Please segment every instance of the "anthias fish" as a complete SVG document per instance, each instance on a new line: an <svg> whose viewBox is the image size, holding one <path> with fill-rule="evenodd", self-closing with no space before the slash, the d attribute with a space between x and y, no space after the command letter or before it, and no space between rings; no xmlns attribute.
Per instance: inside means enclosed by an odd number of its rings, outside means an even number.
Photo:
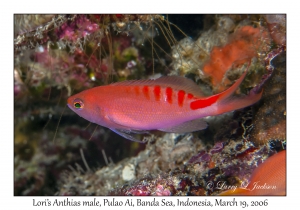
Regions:
<svg viewBox="0 0 300 210"><path fill-rule="evenodd" d="M250 92L250 95L236 96L232 96L247 74L247 69L239 79L228 89L218 94L209 97L205 96L201 93L200 89L193 81L183 77L175 76L167 76L159 78L155 80L141 80L127 81L115 83L109 85L92 88L79 93L68 98L68 106L80 116L89 121L108 128L122 136L130 140L139 141L130 134L137 133L145 133L150 130L157 130L178 133L191 132L207 128L207 123L202 118L221 114L227 112L246 107L255 103L261 98L261 93Z"/></svg>
<svg viewBox="0 0 300 210"><path fill-rule="evenodd" d="M284 150L274 155L269 158L255 169L250 179L250 182L248 186L244 186L240 188L228 190L219 195L286 195L286 150Z"/></svg>

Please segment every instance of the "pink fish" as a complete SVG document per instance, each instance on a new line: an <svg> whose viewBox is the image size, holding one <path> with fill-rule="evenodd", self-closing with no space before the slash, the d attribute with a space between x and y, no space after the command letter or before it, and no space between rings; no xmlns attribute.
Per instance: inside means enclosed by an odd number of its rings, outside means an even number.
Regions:
<svg viewBox="0 0 300 210"><path fill-rule="evenodd" d="M200 89L193 81L183 77L175 76L167 76L159 78L155 80L141 80L127 81L115 83L105 86L101 86L89 89L72 96L68 98L68 106L80 116L89 121L108 128L122 136L130 140L139 141L130 134L137 133L145 133L150 130L157 130L178 133L191 132L207 128L207 123L202 118L209 116L213 116L249 106L255 103L261 98L262 92L258 93L251 91L248 95L238 96L233 96L233 94L246 76L248 68L239 79L228 89L218 94L209 97L205 96L201 93Z"/></svg>
<svg viewBox="0 0 300 210"><path fill-rule="evenodd" d="M249 185L246 187L242 187L235 189L228 190L218 195L252 195L250 196L257 195L286 195L286 150L284 150L274 155L269 158L255 169L251 176Z"/></svg>

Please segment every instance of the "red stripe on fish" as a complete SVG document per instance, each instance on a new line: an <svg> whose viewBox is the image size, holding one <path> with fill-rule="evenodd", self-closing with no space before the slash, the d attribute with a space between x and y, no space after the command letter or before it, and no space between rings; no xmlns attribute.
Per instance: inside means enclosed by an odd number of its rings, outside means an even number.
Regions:
<svg viewBox="0 0 300 210"><path fill-rule="evenodd" d="M188 93L187 98L190 99L194 98L193 94Z"/></svg>
<svg viewBox="0 0 300 210"><path fill-rule="evenodd" d="M201 108L204 108L213 104L217 101L220 96L221 95L214 95L216 96L212 96L204 99L199 99L195 101L191 102L190 107L193 111L194 110Z"/></svg>
<svg viewBox="0 0 300 210"><path fill-rule="evenodd" d="M149 87L148 86L144 86L143 89L144 96L148 99L150 99L149 91Z"/></svg>
<svg viewBox="0 0 300 210"><path fill-rule="evenodd" d="M156 101L159 101L160 99L161 94L161 90L160 86L155 86L153 90L155 97Z"/></svg>
<svg viewBox="0 0 300 210"><path fill-rule="evenodd" d="M178 104L181 108L183 105L185 95L185 91L181 90L179 90L178 93Z"/></svg>
<svg viewBox="0 0 300 210"><path fill-rule="evenodd" d="M140 93L140 89L139 86L134 86L134 90L137 97Z"/></svg>
<svg viewBox="0 0 300 210"><path fill-rule="evenodd" d="M168 103L172 104L172 97L173 91L171 87L167 87L166 90L166 94Z"/></svg>

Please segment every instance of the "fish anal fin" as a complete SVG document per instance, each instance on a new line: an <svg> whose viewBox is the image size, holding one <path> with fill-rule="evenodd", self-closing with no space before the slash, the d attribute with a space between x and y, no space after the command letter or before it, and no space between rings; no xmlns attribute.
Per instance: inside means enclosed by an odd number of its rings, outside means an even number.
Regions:
<svg viewBox="0 0 300 210"><path fill-rule="evenodd" d="M198 119L194 120L188 121L178 125L171 127L170 127L159 129L161 131L173 133L183 133L196 131L204 129L207 127L207 123L203 120L201 119Z"/></svg>

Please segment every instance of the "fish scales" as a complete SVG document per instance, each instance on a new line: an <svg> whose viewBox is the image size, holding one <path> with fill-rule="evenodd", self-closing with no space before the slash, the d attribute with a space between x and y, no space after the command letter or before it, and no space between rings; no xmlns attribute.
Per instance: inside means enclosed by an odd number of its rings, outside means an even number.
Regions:
<svg viewBox="0 0 300 210"><path fill-rule="evenodd" d="M249 66L243 74L230 88L218 94L211 96L204 96L200 89L193 81L183 77L175 76L168 76L159 78L155 80L141 80L127 81L115 83L105 86L101 86L89 89L68 98L68 106L80 116L94 123L107 127L128 139L136 140L129 134L133 132L141 133L150 130L158 130L177 133L190 132L204 129L208 126L202 118L217 115L230 111L245 107L253 104L261 98L262 92L258 93L253 91L246 95L237 97L233 95L245 77L247 73Z"/></svg>
<svg viewBox="0 0 300 210"><path fill-rule="evenodd" d="M188 97L183 90L175 90L169 87L151 86L143 86L111 86L108 90L104 90L108 95L102 105L111 107L108 113L118 119L118 123L126 124L129 127L136 129L148 129L146 130L156 129L159 127L164 127L166 124L172 126L174 123L168 121L176 120L184 115L193 115L193 110L191 109L189 104L193 99ZM114 110L112 114L110 110Z"/></svg>

